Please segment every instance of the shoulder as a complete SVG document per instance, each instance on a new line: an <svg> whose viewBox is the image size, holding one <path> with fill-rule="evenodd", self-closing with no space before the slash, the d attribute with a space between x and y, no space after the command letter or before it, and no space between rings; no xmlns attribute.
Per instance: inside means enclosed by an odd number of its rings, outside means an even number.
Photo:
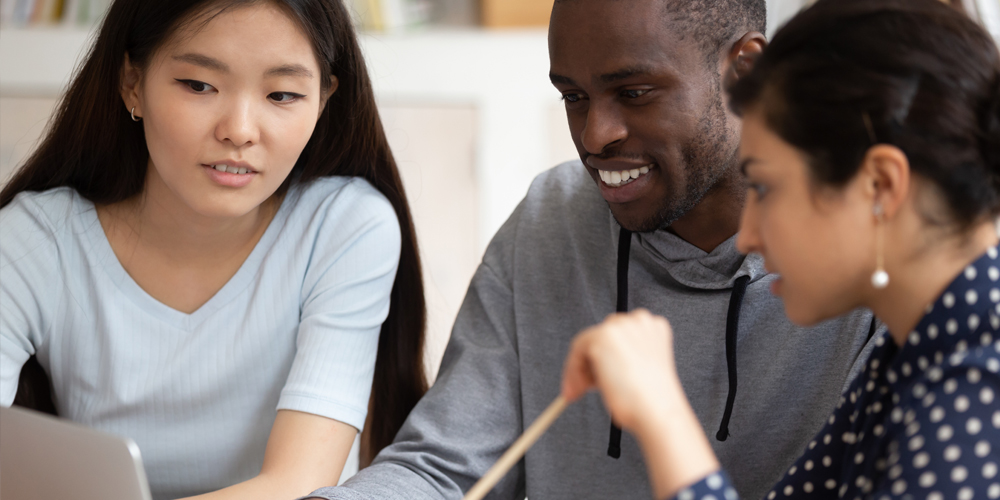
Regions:
<svg viewBox="0 0 1000 500"><path fill-rule="evenodd" d="M533 181L525 198L525 215L534 215L540 213L550 215L554 213L568 216L579 212L606 214L607 208L595 183L580 160L572 160L559 165L539 174Z"/></svg>
<svg viewBox="0 0 1000 500"><path fill-rule="evenodd" d="M365 179L360 177L331 176L317 179L306 183L293 186L286 196L294 217L309 214L342 223L345 218L360 222L383 221L398 225L394 209L388 199Z"/></svg>
<svg viewBox="0 0 1000 500"><path fill-rule="evenodd" d="M21 192L6 206L0 209L0 239L5 257L15 259L26 254L39 251L56 245L59 239L66 237L76 237L78 232L70 230L72 224L82 212L93 209L93 205L71 188L63 187L40 192Z"/></svg>

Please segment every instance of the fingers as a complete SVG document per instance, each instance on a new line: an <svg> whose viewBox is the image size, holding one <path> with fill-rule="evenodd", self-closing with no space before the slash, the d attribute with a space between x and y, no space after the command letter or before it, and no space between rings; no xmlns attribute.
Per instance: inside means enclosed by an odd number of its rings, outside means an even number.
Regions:
<svg viewBox="0 0 1000 500"><path fill-rule="evenodd" d="M562 395L570 402L582 397L587 391L595 386L595 382L592 370L589 351L594 339L593 328L584 331L574 339L564 365L562 387Z"/></svg>

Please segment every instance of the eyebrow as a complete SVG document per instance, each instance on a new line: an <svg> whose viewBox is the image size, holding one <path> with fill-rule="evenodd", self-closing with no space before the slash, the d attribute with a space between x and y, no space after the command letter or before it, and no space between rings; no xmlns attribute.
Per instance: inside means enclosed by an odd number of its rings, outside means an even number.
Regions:
<svg viewBox="0 0 1000 500"><path fill-rule="evenodd" d="M192 53L187 53L179 55L173 56L173 59L220 72L229 72L229 66L219 60L202 54ZM313 73L303 65L299 64L287 64L268 69L265 73L266 76L287 76L313 78Z"/></svg>
<svg viewBox="0 0 1000 500"><path fill-rule="evenodd" d="M266 76L287 76L312 78L314 74L301 64L288 64L269 69L265 73Z"/></svg>
<svg viewBox="0 0 1000 500"><path fill-rule="evenodd" d="M550 72L549 76L551 83L556 84L573 85L577 84L570 78Z"/></svg>
<svg viewBox="0 0 1000 500"><path fill-rule="evenodd" d="M599 80L604 83L611 83L635 76L647 76L652 74L653 70L650 66L644 65L633 65L614 72L605 74L600 76Z"/></svg>

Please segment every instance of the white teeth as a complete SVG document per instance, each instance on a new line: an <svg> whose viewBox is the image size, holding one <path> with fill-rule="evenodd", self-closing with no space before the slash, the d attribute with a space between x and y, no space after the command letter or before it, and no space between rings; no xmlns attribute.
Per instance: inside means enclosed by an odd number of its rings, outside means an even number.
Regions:
<svg viewBox="0 0 1000 500"><path fill-rule="evenodd" d="M226 168L226 172L234 174L238 173L239 169L237 167L233 166L227 166Z"/></svg>
<svg viewBox="0 0 1000 500"><path fill-rule="evenodd" d="M613 187L618 187L627 183L649 172L653 165L652 164L638 168L629 170L617 171L612 171L598 170L599 176L603 182Z"/></svg>
<svg viewBox="0 0 1000 500"><path fill-rule="evenodd" d="M248 172L249 171L245 168L239 168L238 170L238 174L244 174Z"/></svg>
<svg viewBox="0 0 1000 500"><path fill-rule="evenodd" d="M226 166L224 165L213 165L212 168L222 172L226 172Z"/></svg>

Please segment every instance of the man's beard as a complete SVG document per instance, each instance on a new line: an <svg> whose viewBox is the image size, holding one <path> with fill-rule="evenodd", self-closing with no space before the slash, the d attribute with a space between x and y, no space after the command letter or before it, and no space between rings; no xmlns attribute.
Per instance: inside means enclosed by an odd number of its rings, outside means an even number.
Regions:
<svg viewBox="0 0 1000 500"><path fill-rule="evenodd" d="M699 120L698 130L693 140L682 147L683 162L687 175L686 188L682 196L660 200L660 205L653 215L629 230L636 232L648 232L667 228L694 208L705 196L738 161L738 148L730 143L726 112L722 101L720 81L716 80L715 87L717 98L714 105L706 110Z"/></svg>

